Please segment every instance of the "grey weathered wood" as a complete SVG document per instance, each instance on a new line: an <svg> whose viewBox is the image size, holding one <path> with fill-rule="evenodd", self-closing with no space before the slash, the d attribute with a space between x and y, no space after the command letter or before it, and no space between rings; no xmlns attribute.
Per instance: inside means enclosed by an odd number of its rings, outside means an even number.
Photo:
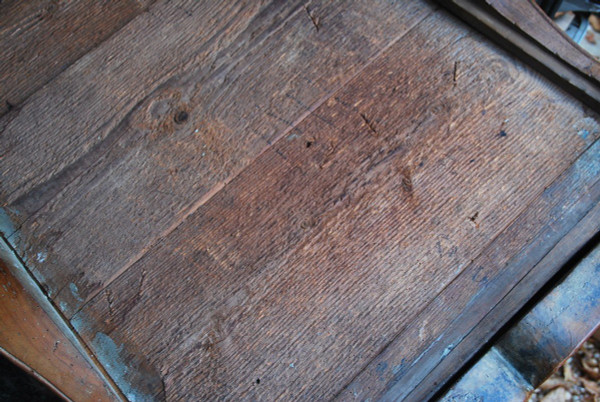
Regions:
<svg viewBox="0 0 600 402"><path fill-rule="evenodd" d="M597 279L600 274L600 248L597 241L592 240L591 248L580 260L570 262L567 267L568 273L560 281L502 335L484 355L458 380L443 395L442 401L485 400L495 399L521 401L528 399L528 395L553 373L558 366L565 362L600 325L600 307L598 300L600 293L600 283ZM600 204L585 217L588 228L580 228L573 231L562 240L563 246L555 248L544 259L554 265L550 260L558 255L559 259L563 259L559 249L570 243L580 243L579 235L588 238L589 234L585 232L595 228L594 234L600 229ZM538 269L538 281L548 274Z"/></svg>
<svg viewBox="0 0 600 402"><path fill-rule="evenodd" d="M344 395L377 383L375 379L382 376L384 385L376 388L382 393L387 390L386 398L391 400L400 399L418 400L430 396L465 362L516 312L598 229L597 215L587 213L600 201L600 143L596 142L575 164L550 186L461 273L441 294L407 325L406 329L346 389ZM413 340L420 338L429 347L410 353ZM377 375L377 366L385 363L391 367L391 371ZM574 232L573 238L569 239L570 231Z"/></svg>
<svg viewBox="0 0 600 402"><path fill-rule="evenodd" d="M597 61L573 44L557 27L548 27L554 24L547 18L541 18L537 5L531 0L523 1L514 4L493 0L482 1L470 0L441 0L440 2L477 29L524 60L585 103L596 110L600 109L600 66ZM530 24L532 17L541 28L533 29Z"/></svg>

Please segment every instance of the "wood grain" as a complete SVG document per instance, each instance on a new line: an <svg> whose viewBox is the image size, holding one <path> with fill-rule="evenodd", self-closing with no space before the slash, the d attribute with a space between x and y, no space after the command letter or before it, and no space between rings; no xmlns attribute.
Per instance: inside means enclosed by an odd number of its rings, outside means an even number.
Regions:
<svg viewBox="0 0 600 402"><path fill-rule="evenodd" d="M560 32L548 18L540 18L540 8L531 1L521 1L519 5L497 2L490 0L486 2L471 0L439 0L448 8L492 40L501 45L558 84L583 102L587 104L595 110L600 109L600 83L598 74L600 66L592 57L584 52L576 52L572 43L565 34ZM538 16L532 19L539 24L544 24L543 28L535 29L529 25L533 16ZM587 58L587 64L581 60Z"/></svg>
<svg viewBox="0 0 600 402"><path fill-rule="evenodd" d="M486 2L501 14L518 28L565 62L576 68L591 78L596 84L600 83L600 64L583 49L571 40L569 36L554 23L533 0L514 2L509 2L498 0L486 0Z"/></svg>
<svg viewBox="0 0 600 402"><path fill-rule="evenodd" d="M20 107L28 97L82 56L105 40L148 7L154 0L135 1L131 0L110 2L41 0L27 1L10 0L0 2L0 116L14 108Z"/></svg>
<svg viewBox="0 0 600 402"><path fill-rule="evenodd" d="M600 307L597 302L600 295L600 283L596 279L600 273L600 248L596 236L560 271L569 271L565 276L564 272L549 283L554 287L548 292L543 292L543 298L536 297L535 305L519 313L518 320L509 327L473 366L443 394L442 401L482 400L492 400L496 399L521 401L529 399L528 395L546 379L576 351L595 328L600 327ZM595 225L595 234L600 228L600 203L585 218L591 230ZM549 260L560 255L560 249L574 240L571 232L560 241L565 245L554 248L544 259ZM575 230L579 235L584 234L586 230ZM543 278L544 274L539 270L538 276Z"/></svg>
<svg viewBox="0 0 600 402"><path fill-rule="evenodd" d="M444 292L420 314L395 343L370 364L374 366L364 372L372 373L379 362L384 361L399 365L399 371L387 374L390 379L384 400L421 400L429 397L456 372L458 364L465 362L495 334L599 229L597 204L600 199L600 184L598 180L600 169L600 143L596 142L582 157L519 216ZM426 342L431 346L417 355L410 355L405 352L412 336L422 335L422 319L435 315L438 319L428 326ZM454 316L446 316L448 308L459 312ZM370 382L365 377L362 381Z"/></svg>
<svg viewBox="0 0 600 402"><path fill-rule="evenodd" d="M11 359L17 359L46 381L64 396L76 401L111 401L118 400L117 396L106 387L104 382L54 323L29 294L25 290L17 278L13 276L5 261L0 258L0 353L7 353Z"/></svg>
<svg viewBox="0 0 600 402"><path fill-rule="evenodd" d="M94 341L99 334L144 354L163 377L167 399L225 397L263 400L334 397L395 338L413 318L443 291L507 227L600 136L597 116L586 113L580 104L473 33L442 11L424 20L343 88L260 156L73 317L72 323L99 354L103 351ZM449 304L447 309L435 311L423 322L434 333L438 318L455 316L461 312ZM430 333L411 338L405 353L423 353ZM360 397L376 395L385 387L386 381L379 380ZM527 232L514 240L515 253L526 244ZM384 363L376 369L384 378L393 368ZM435 51L424 51L430 43L435 43Z"/></svg>
<svg viewBox="0 0 600 402"><path fill-rule="evenodd" d="M312 2L309 12L319 16L320 26L318 32L301 2L276 2L261 8L255 3L191 3L182 12L177 2L157 5L52 83L4 132L4 144L14 142L14 149L0 162L7 179L2 183L3 195L15 226L23 225L19 233L9 238L68 317L133 263L231 179L275 140L289 132L298 122L433 9L428 3L393 4L380 2ZM18 135L37 121L31 114L46 120L43 131L26 138ZM51 93L70 95L61 104L50 103Z"/></svg>

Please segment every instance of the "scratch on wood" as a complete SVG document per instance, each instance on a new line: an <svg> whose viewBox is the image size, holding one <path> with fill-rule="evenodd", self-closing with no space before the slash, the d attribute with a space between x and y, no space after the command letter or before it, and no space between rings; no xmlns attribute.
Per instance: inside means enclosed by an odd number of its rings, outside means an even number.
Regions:
<svg viewBox="0 0 600 402"><path fill-rule="evenodd" d="M455 61L454 63L453 78L453 84L456 88L459 73L458 68L459 70L459 61Z"/></svg>
<svg viewBox="0 0 600 402"><path fill-rule="evenodd" d="M108 305L109 313L109 315L112 317L114 315L113 302L114 299L113 298L112 291L108 289L105 292L106 297Z"/></svg>
<svg viewBox="0 0 600 402"><path fill-rule="evenodd" d="M315 27L315 28L318 33L320 26L320 18L317 16L315 16L313 10L312 12L306 4L304 7L311 21Z"/></svg>
<svg viewBox="0 0 600 402"><path fill-rule="evenodd" d="M374 135L378 135L378 133L374 125L371 120L368 119L365 114L361 113L360 114L360 115L364 122L370 130Z"/></svg>
<svg viewBox="0 0 600 402"><path fill-rule="evenodd" d="M143 270L141 274L141 276L138 293L138 297L141 297L143 294L143 287L145 279L146 274L146 270Z"/></svg>
<svg viewBox="0 0 600 402"><path fill-rule="evenodd" d="M477 228L479 227L479 222L478 224L477 220L479 213L478 211L473 214L473 215L468 218L471 223Z"/></svg>

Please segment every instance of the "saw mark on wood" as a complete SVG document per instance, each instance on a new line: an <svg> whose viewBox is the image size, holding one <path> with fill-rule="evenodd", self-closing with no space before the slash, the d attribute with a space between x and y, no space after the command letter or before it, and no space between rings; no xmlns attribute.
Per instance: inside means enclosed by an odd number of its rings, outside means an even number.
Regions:
<svg viewBox="0 0 600 402"><path fill-rule="evenodd" d="M366 125L372 133L376 136L378 136L378 133L373 123L364 113L360 113L360 115Z"/></svg>
<svg viewBox="0 0 600 402"><path fill-rule="evenodd" d="M320 27L320 18L317 16L315 16L314 11L310 10L310 9L307 4L304 8L306 11L309 17L317 32L319 31Z"/></svg>

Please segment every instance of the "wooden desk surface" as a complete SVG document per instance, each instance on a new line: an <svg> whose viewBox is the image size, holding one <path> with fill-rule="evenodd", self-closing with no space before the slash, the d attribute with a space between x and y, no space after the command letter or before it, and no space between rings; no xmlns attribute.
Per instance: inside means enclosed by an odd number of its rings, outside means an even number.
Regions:
<svg viewBox="0 0 600 402"><path fill-rule="evenodd" d="M0 194L3 236L79 339L129 400L196 400L217 398L259 400L378 398L395 389L394 398L426 396L439 385L439 377L461 365L511 314L510 291L549 251L587 216L600 198L600 121L597 114L428 0L392 1L345 2L255 1L219 2L161 1L130 9L130 22L109 27L90 25L60 39L87 42L86 54L58 54L52 63L33 57L18 71L2 70L0 100L7 106L0 118ZM1 63L17 55L11 44L32 28L24 22L10 33L0 32ZM66 16L71 3L60 3L51 11L57 20ZM52 45L51 37L37 35L39 52ZM100 29L113 29L99 44L92 40ZM50 68L53 63L71 63L60 71ZM21 72L27 79L12 79Z"/></svg>

